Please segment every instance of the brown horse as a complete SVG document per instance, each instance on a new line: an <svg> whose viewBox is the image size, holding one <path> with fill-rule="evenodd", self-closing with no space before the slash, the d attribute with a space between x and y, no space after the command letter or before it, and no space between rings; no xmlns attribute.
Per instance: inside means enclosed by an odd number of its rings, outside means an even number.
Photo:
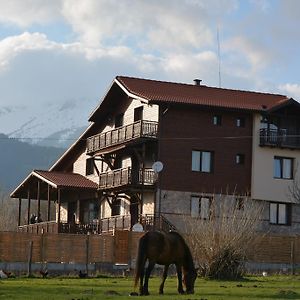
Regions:
<svg viewBox="0 0 300 300"><path fill-rule="evenodd" d="M188 246L187 245L181 235L176 232L162 233L164 232L153 231L155 232L148 232L139 240L138 255L136 265L135 288L140 280L139 290L141 295L149 295L148 286L149 277L156 263L164 266L162 281L159 288L159 293L163 294L164 285L168 272L169 264L175 264L178 278L178 293L183 294L184 292L182 282L186 285L186 293L193 294L194 292L194 285L197 275L196 269L195 269L192 256ZM145 265L148 260L148 266L145 272ZM183 275L183 281L182 278L182 273Z"/></svg>

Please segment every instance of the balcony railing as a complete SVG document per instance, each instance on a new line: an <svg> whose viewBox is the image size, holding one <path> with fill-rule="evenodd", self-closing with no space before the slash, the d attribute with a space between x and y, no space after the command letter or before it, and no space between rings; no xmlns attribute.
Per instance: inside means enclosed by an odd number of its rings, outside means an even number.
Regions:
<svg viewBox="0 0 300 300"><path fill-rule="evenodd" d="M119 145L126 142L140 138L156 138L157 134L158 122L141 120L131 124L117 128L107 132L98 134L91 137L87 139L87 154L91 154L101 150L112 146Z"/></svg>
<svg viewBox="0 0 300 300"><path fill-rule="evenodd" d="M295 135L289 134L287 130L285 129L260 129L260 146L270 146L274 147L287 148L300 149L300 139L299 135Z"/></svg>
<svg viewBox="0 0 300 300"><path fill-rule="evenodd" d="M22 232L40 234L44 234L48 233L55 234L59 233L76 234L93 234L110 233L117 229L118 230L131 230L132 225L131 215L118 215L98 220L99 219L94 220L93 222L81 224L73 223L58 223L54 221L44 222L20 226L18 227L18 231ZM147 214L143 215L139 215L139 222L143 227L144 231L161 230L167 232L171 230L176 231L176 227L172 224L162 215L159 217L152 214Z"/></svg>
<svg viewBox="0 0 300 300"><path fill-rule="evenodd" d="M153 185L156 179L155 172L151 169L147 168L143 170L144 169L139 169L138 172L134 172L132 168L128 167L129 168L123 168L100 174L99 179L99 189L115 188L117 187L131 185Z"/></svg>

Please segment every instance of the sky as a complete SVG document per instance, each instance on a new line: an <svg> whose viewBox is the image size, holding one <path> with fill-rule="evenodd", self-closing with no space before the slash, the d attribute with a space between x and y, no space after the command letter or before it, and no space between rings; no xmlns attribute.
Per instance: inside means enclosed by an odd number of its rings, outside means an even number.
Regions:
<svg viewBox="0 0 300 300"><path fill-rule="evenodd" d="M284 94L300 101L300 1L295 0L127 0L0 0L0 108L17 107L29 107L32 113L38 105L44 107L56 103L70 103L79 101L85 104L90 113L103 97L115 76L120 75L179 82L192 83L194 78L200 78L205 85L236 89L262 91Z"/></svg>

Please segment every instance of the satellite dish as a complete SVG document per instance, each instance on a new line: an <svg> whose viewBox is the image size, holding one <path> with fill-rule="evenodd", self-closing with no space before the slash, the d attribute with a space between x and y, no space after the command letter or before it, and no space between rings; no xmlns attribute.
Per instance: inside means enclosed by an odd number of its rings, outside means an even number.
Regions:
<svg viewBox="0 0 300 300"><path fill-rule="evenodd" d="M143 232L144 231L143 226L139 223L137 223L133 225L132 230L132 231L137 232Z"/></svg>
<svg viewBox="0 0 300 300"><path fill-rule="evenodd" d="M163 163L161 161L157 161L153 163L152 168L154 171L154 172L158 173L162 171L163 169Z"/></svg>

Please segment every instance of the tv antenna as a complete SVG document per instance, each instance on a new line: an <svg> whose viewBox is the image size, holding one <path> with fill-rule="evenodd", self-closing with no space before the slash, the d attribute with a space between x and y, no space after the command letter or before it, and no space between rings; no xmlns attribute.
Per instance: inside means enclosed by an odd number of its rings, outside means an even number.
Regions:
<svg viewBox="0 0 300 300"><path fill-rule="evenodd" d="M217 28L217 37L218 53L218 67L219 83L219 88L221 88L221 62L220 49L220 45L219 30L219 25Z"/></svg>

